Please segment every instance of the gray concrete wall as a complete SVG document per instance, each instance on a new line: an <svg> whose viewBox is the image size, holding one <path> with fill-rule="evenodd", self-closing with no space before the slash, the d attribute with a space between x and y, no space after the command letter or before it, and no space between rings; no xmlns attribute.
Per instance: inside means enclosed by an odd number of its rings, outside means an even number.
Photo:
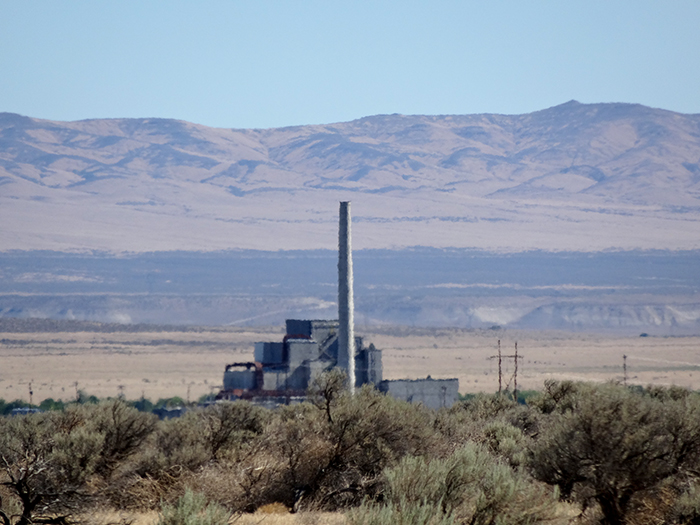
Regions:
<svg viewBox="0 0 700 525"><path fill-rule="evenodd" d="M330 337L338 335L338 322L334 320L313 320L311 323L311 337L321 345L325 343Z"/></svg>
<svg viewBox="0 0 700 525"><path fill-rule="evenodd" d="M288 366L290 367L290 371L304 363L305 361L317 359L319 356L319 345L314 341L302 339L291 339L286 342L287 346Z"/></svg>
<svg viewBox="0 0 700 525"><path fill-rule="evenodd" d="M355 372L356 386L358 387L364 384L371 384L378 385L382 380L383 370L382 366L381 351L376 349L373 345L369 348L364 348L356 353L356 374Z"/></svg>
<svg viewBox="0 0 700 525"><path fill-rule="evenodd" d="M287 369L273 369L263 368L263 390L271 391L272 390L278 391L283 390L286 388L288 373Z"/></svg>
<svg viewBox="0 0 700 525"><path fill-rule="evenodd" d="M280 342L255 342L254 356L254 360L265 365L283 364L285 359L284 352L284 344Z"/></svg>
<svg viewBox="0 0 700 525"><path fill-rule="evenodd" d="M224 383L224 390L239 389L256 389L256 371L252 369L250 370L231 370L225 371L223 383Z"/></svg>
<svg viewBox="0 0 700 525"><path fill-rule="evenodd" d="M285 388L292 390L305 390L308 388L309 380L309 367L307 363L293 368L290 367L289 373L286 380Z"/></svg>
<svg viewBox="0 0 700 525"><path fill-rule="evenodd" d="M317 360L315 361L310 361L308 364L308 384L311 385L316 378L324 372L328 370L332 367L333 363L328 361Z"/></svg>
<svg viewBox="0 0 700 525"><path fill-rule="evenodd" d="M324 354L328 356L332 360L337 363L338 347L338 338L336 337L330 340L330 344L322 349Z"/></svg>
<svg viewBox="0 0 700 525"><path fill-rule="evenodd" d="M288 319L286 321L286 335L302 335L310 338L312 333L312 320Z"/></svg>
<svg viewBox="0 0 700 525"><path fill-rule="evenodd" d="M380 391L392 396L392 397L413 403L421 403L428 408L437 409L445 407L450 407L458 400L458 392L459 386L458 379L444 379L440 380L428 378L417 380L386 380L379 383L378 388Z"/></svg>
<svg viewBox="0 0 700 525"><path fill-rule="evenodd" d="M286 335L302 335L314 339L318 342L321 342L327 338L329 334L337 332L338 326L338 321L334 320L323 320L319 319L315 320L286 319Z"/></svg>
<svg viewBox="0 0 700 525"><path fill-rule="evenodd" d="M383 371L382 354L381 350L377 350L372 344L367 351L367 373L366 382L377 385L383 381Z"/></svg>

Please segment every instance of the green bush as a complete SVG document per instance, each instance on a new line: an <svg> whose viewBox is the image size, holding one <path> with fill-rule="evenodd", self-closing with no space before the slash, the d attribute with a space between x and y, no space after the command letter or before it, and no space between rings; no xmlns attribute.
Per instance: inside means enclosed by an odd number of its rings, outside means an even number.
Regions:
<svg viewBox="0 0 700 525"><path fill-rule="evenodd" d="M217 403L195 412L201 434L208 452L212 459L220 459L221 455L231 448L237 448L253 437L262 433L267 421L268 411L247 401Z"/></svg>
<svg viewBox="0 0 700 525"><path fill-rule="evenodd" d="M603 514L603 523L611 524L623 523L638 504L651 493L666 490L695 477L700 466L700 403L697 396L679 395L675 391L668 395L648 395L642 391L637 392L621 386L607 385L549 384L551 404L545 399L544 409L551 412L539 438L532 447L531 468L536 478L559 486L563 496L579 502L586 508L595 502ZM551 392L563 394L553 396Z"/></svg>
<svg viewBox="0 0 700 525"><path fill-rule="evenodd" d="M2 482L22 508L21 517L17 523L21 525L35 521L48 513L63 512L86 505L96 499L96 487L109 483L112 472L128 458L143 444L154 428L154 415L140 413L117 399L94 405L73 404L64 410L0 419L0 456L2 460L3 478Z"/></svg>
<svg viewBox="0 0 700 525"><path fill-rule="evenodd" d="M456 525L460 523L453 515L445 515L439 505L401 501L395 504L383 505L369 502L365 502L360 506L350 510L345 515L351 525Z"/></svg>
<svg viewBox="0 0 700 525"><path fill-rule="evenodd" d="M504 459L513 467L518 467L525 464L527 459L527 451L529 443L521 430L507 422L498 420L485 423L481 430L483 437L483 443L489 450L493 454Z"/></svg>
<svg viewBox="0 0 700 525"><path fill-rule="evenodd" d="M62 413L52 412L0 419L0 454L2 458L3 484L13 497L13 504L22 509L17 525L33 523L38 517L49 513L62 512L87 500L91 495L86 485L95 473L99 463L104 437L80 421L68 424L68 418Z"/></svg>
<svg viewBox="0 0 700 525"><path fill-rule="evenodd" d="M94 430L104 436L104 439L97 470L103 476L109 475L120 463L133 454L142 445L155 429L157 418L151 414L140 412L123 401L119 400L113 400L100 403L94 407L80 407L84 410L89 409L85 415L86 419Z"/></svg>
<svg viewBox="0 0 700 525"><path fill-rule="evenodd" d="M7 415L11 413L13 409L18 408L37 408L24 401L18 399L8 403L1 399L0 400L0 414Z"/></svg>
<svg viewBox="0 0 700 525"><path fill-rule="evenodd" d="M399 511L404 506L439 509L444 517L454 516L459 522L477 525L497 524L510 525L535 523L552 517L556 501L556 495L521 472L513 469L487 452L482 446L468 443L446 459L429 459L418 457L406 457L395 467L387 469L384 474L386 486L384 496L389 506Z"/></svg>
<svg viewBox="0 0 700 525"><path fill-rule="evenodd" d="M375 494L377 481L385 468L391 466L407 455L422 455L428 453L435 445L436 434L433 427L434 413L420 405L414 405L386 396L369 386L364 386L352 396L346 394L340 397L331 412L331 420L324 431L330 452L327 458L327 462L310 485L310 489L319 505L331 511L359 504L365 496Z"/></svg>
<svg viewBox="0 0 700 525"><path fill-rule="evenodd" d="M267 410L245 402L219 403L164 422L120 400L66 404L66 409L0 420L0 508L17 525L106 503L120 509L158 509L161 501L172 502L190 489L177 504L163 506L162 520L184 512L203 520L213 502L231 510L248 511L277 501L296 510L346 510L350 523L443 525L455 523L488 524L524 524L551 519L564 505L556 501L557 492L576 505L585 518L632 525L700 523L700 396L683 388L639 387L548 381L540 395L528 395L527 404L517 404L505 396L479 394L450 408L436 412L388 397L366 386L350 397L341 372L320 376L309 392L310 402ZM46 400L42 408L57 408L60 402Z"/></svg>
<svg viewBox="0 0 700 525"><path fill-rule="evenodd" d="M484 394L480 393L475 395L470 399L461 403L461 408L467 412L472 419L479 420L488 420L496 417L505 415L511 412L517 408L518 404L514 402L511 398L505 395L493 394Z"/></svg>
<svg viewBox="0 0 700 525"><path fill-rule="evenodd" d="M185 400L178 396L176 396L169 398L160 398L155 404L155 408L165 408L163 407L171 408L176 407L185 406L186 404Z"/></svg>
<svg viewBox="0 0 700 525"><path fill-rule="evenodd" d="M61 411L66 409L66 405L63 401L59 400L57 401L52 398L46 398L39 404L38 408L43 411Z"/></svg>
<svg viewBox="0 0 700 525"><path fill-rule="evenodd" d="M544 384L544 389L539 395L531 397L528 401L529 405L537 409L544 414L558 413L560 414L576 410L581 400L588 394L594 390L594 386L586 383L579 383L567 380L563 381L546 380Z"/></svg>
<svg viewBox="0 0 700 525"><path fill-rule="evenodd" d="M193 471L211 459L211 455L205 444L197 414L193 412L188 412L182 417L165 420L159 422L154 433L149 447L143 451L138 460L139 464L136 471L142 476L149 476L157 479L174 471L188 470Z"/></svg>
<svg viewBox="0 0 700 525"><path fill-rule="evenodd" d="M163 505L157 525L226 525L231 518L231 514L224 508L214 503L210 503L204 495L196 493L188 489L173 505L165 504Z"/></svg>

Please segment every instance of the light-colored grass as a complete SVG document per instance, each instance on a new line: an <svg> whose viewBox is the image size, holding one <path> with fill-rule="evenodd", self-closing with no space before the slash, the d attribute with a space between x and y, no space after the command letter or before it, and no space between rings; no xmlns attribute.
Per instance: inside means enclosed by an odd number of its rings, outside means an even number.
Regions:
<svg viewBox="0 0 700 525"><path fill-rule="evenodd" d="M281 341L281 327L255 329L205 330L200 332L142 333L0 333L0 398L29 400L30 382L35 403L49 397L66 400L74 399L76 388L100 397L115 396L122 392L129 400L143 396L153 400L174 396L195 400L202 395L218 391L221 386L225 364L252 360L254 341ZM594 381L623 380L623 355L627 355L629 382L637 384L674 384L700 390L700 337L626 337L555 332L470 330L448 329L368 328L358 326L355 331L383 351L384 378L459 377L461 392L494 392L498 387L497 361L488 357L496 354L497 340L501 339L503 355L512 354L517 340L520 355L518 389L540 389L546 378ZM504 385L513 375L513 359L503 359Z"/></svg>
<svg viewBox="0 0 700 525"><path fill-rule="evenodd" d="M253 514L244 514L236 517L231 523L237 525L336 525L344 525L348 522L342 513L303 512L294 514L266 514L257 512Z"/></svg>
<svg viewBox="0 0 700 525"><path fill-rule="evenodd" d="M138 513L126 511L114 511L98 510L100 511L87 512L81 515L77 516L79 523L84 523L87 525L120 525L124 524L139 525L154 525L158 519L158 513L154 511L146 513Z"/></svg>
<svg viewBox="0 0 700 525"><path fill-rule="evenodd" d="M229 523L233 525L345 525L347 521L342 513L303 512L294 514L261 512L260 511L253 514L244 514L236 515ZM123 511L96 511L79 517L86 525L118 525L122 524L141 525L155 525L158 520L158 512L138 513Z"/></svg>

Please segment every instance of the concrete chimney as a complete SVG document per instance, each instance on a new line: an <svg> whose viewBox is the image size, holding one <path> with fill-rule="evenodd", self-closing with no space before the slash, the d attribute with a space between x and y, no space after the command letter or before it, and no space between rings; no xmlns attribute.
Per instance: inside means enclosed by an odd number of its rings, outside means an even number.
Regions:
<svg viewBox="0 0 700 525"><path fill-rule="evenodd" d="M338 290L339 325L338 346L338 358L337 365L347 373L350 391L353 395L355 390L355 349L354 324L353 275L351 231L350 202L340 202L339 225L339 249L338 272L339 285Z"/></svg>

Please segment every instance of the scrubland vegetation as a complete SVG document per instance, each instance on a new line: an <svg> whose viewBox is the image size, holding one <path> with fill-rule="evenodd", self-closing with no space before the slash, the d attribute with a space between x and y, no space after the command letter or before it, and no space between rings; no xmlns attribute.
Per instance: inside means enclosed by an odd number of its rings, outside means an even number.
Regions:
<svg viewBox="0 0 700 525"><path fill-rule="evenodd" d="M117 511L158 513L160 525L244 523L243 514L274 506L294 512L335 512L351 525L466 524L480 525L552 523L613 524L700 524L700 395L684 389L548 381L541 392L518 404L507 395L478 395L438 413L387 397L367 387L350 397L344 390L344 376L335 370L317 380L306 403L269 410L240 401L191 410L182 417L163 421L120 400L68 404L59 410L0 419L0 524L96 522L94 516ZM128 523L122 517L110 523Z"/></svg>

